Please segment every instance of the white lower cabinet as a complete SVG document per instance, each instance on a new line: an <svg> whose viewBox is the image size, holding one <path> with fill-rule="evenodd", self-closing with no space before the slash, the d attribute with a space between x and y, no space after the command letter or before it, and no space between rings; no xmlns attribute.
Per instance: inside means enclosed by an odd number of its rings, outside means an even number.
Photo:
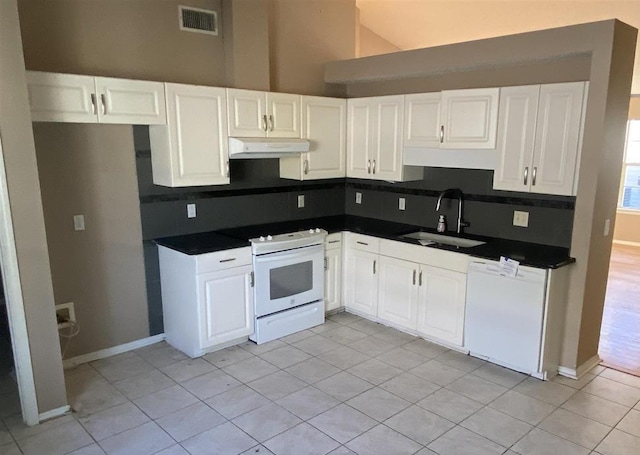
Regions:
<svg viewBox="0 0 640 455"><path fill-rule="evenodd" d="M462 347L463 339L468 259L466 255L389 240L382 240L364 235L347 233L345 237L345 308L359 314L450 346Z"/></svg>
<svg viewBox="0 0 640 455"><path fill-rule="evenodd" d="M325 296L324 300L325 304L325 312L336 310L343 306L342 301L342 234L337 232L336 234L329 234L325 242Z"/></svg>
<svg viewBox="0 0 640 455"><path fill-rule="evenodd" d="M254 327L253 281L251 259L251 251L249 247L197 255L189 255L159 245L159 255L165 335L168 343L191 357L197 357L211 351L244 341L253 333Z"/></svg>
<svg viewBox="0 0 640 455"><path fill-rule="evenodd" d="M441 269L431 266L421 265L419 279L419 296L417 308L417 332L426 337L443 341L458 346L463 346L463 336L467 277L465 273Z"/></svg>

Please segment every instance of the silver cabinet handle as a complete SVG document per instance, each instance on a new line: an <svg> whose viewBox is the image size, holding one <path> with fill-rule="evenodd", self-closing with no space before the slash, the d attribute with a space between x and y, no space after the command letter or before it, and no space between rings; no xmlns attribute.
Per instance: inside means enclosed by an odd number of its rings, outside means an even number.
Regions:
<svg viewBox="0 0 640 455"><path fill-rule="evenodd" d="M332 240L328 241L329 244L333 244L338 243L341 241L339 240ZM359 241L358 243L360 243Z"/></svg>
<svg viewBox="0 0 640 455"><path fill-rule="evenodd" d="M413 285L416 285L416 277L417 273L415 269L413 271Z"/></svg>
<svg viewBox="0 0 640 455"><path fill-rule="evenodd" d="M269 122L270 128L269 126L269 131L274 131L274 117L273 115L269 115Z"/></svg>
<svg viewBox="0 0 640 455"><path fill-rule="evenodd" d="M537 171L537 167L533 167L532 178L532 185L535 186L536 184Z"/></svg>
<svg viewBox="0 0 640 455"><path fill-rule="evenodd" d="M96 97L95 93L92 93L90 96L92 108L92 113L94 114L98 113L96 111Z"/></svg>
<svg viewBox="0 0 640 455"><path fill-rule="evenodd" d="M103 110L103 114L106 115L107 113L107 107L106 98L105 94L101 94L101 101Z"/></svg>
<svg viewBox="0 0 640 455"><path fill-rule="evenodd" d="M439 134L440 143L443 143L444 141L444 125L441 125L440 128L440 136Z"/></svg>
<svg viewBox="0 0 640 455"><path fill-rule="evenodd" d="M376 262L378 261L374 260L373 263L373 274L376 274Z"/></svg>
<svg viewBox="0 0 640 455"><path fill-rule="evenodd" d="M267 131L268 129L268 125L267 116L266 114L262 116L263 123L263 127L264 131Z"/></svg>
<svg viewBox="0 0 640 455"><path fill-rule="evenodd" d="M376 160L373 160L372 173L375 174L376 172Z"/></svg>
<svg viewBox="0 0 640 455"><path fill-rule="evenodd" d="M226 163L226 177L230 177L230 171L229 160L227 160Z"/></svg>
<svg viewBox="0 0 640 455"><path fill-rule="evenodd" d="M304 173L305 175L309 173L309 164L308 160L304 160Z"/></svg>
<svg viewBox="0 0 640 455"><path fill-rule="evenodd" d="M365 242L360 241L356 241L357 244L368 246L369 244Z"/></svg>
<svg viewBox="0 0 640 455"><path fill-rule="evenodd" d="M326 256L324 259L324 269L325 271L328 270L328 259Z"/></svg>
<svg viewBox="0 0 640 455"><path fill-rule="evenodd" d="M218 261L221 263L231 262L236 260L236 258L225 258L227 259L222 259Z"/></svg>
<svg viewBox="0 0 640 455"><path fill-rule="evenodd" d="M253 270L250 274L250 286L253 287L254 287L255 282L254 279L254 274Z"/></svg>
<svg viewBox="0 0 640 455"><path fill-rule="evenodd" d="M423 272L424 271L420 270L419 275L419 286L422 286L422 280Z"/></svg>
<svg viewBox="0 0 640 455"><path fill-rule="evenodd" d="M527 165L524 170L524 182L523 182L526 187L528 180L529 167Z"/></svg>
<svg viewBox="0 0 640 455"><path fill-rule="evenodd" d="M371 160L368 160L367 167L367 173L370 174L371 174Z"/></svg>

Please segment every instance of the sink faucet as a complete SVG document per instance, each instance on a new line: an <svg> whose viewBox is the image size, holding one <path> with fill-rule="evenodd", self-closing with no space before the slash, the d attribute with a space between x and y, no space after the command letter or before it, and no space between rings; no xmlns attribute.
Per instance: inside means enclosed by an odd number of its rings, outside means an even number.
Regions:
<svg viewBox="0 0 640 455"><path fill-rule="evenodd" d="M454 194L457 196L458 204L457 233L462 233L462 228L470 226L470 223L463 221L463 194L461 190L457 188L447 189L440 193L437 202L435 210L439 212L441 204L443 198L448 194Z"/></svg>

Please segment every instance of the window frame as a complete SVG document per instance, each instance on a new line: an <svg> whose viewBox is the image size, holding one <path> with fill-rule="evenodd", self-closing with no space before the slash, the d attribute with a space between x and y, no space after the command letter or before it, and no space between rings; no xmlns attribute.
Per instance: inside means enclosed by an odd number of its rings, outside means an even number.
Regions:
<svg viewBox="0 0 640 455"><path fill-rule="evenodd" d="M640 162L627 163L627 152L631 141L629 136L632 122L637 122L640 129L640 119L628 119L627 124L624 146L624 150L620 180L619 193L617 208L617 211L631 214L640 215L640 207L637 208L633 207L624 207L623 205L626 171L628 166L640 166Z"/></svg>

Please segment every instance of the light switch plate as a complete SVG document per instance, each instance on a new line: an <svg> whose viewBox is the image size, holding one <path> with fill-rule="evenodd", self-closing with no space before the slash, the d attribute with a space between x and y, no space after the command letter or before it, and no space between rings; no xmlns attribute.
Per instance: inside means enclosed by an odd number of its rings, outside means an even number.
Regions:
<svg viewBox="0 0 640 455"><path fill-rule="evenodd" d="M297 202L298 208L304 208L305 206L305 196L303 195L298 195Z"/></svg>
<svg viewBox="0 0 640 455"><path fill-rule="evenodd" d="M187 204L187 217L190 218L194 218L197 216L196 211L196 204L194 203L189 203L191 204Z"/></svg>
<svg viewBox="0 0 640 455"><path fill-rule="evenodd" d="M75 215L73 218L74 226L74 230L77 231L84 231L85 229L85 223L84 216L82 215Z"/></svg>
<svg viewBox="0 0 640 455"><path fill-rule="evenodd" d="M356 192L355 195L355 203L358 204L362 204L362 193L360 192Z"/></svg>
<svg viewBox="0 0 640 455"><path fill-rule="evenodd" d="M405 198L399 198L398 201L398 209L402 211L404 211L406 207L406 203Z"/></svg>
<svg viewBox="0 0 640 455"><path fill-rule="evenodd" d="M609 236L610 232L610 223L611 223L610 219L606 219L604 223L604 235L605 237Z"/></svg>
<svg viewBox="0 0 640 455"><path fill-rule="evenodd" d="M529 217L529 212L521 211L514 211L513 220L513 224L514 226L523 227L528 227Z"/></svg>

